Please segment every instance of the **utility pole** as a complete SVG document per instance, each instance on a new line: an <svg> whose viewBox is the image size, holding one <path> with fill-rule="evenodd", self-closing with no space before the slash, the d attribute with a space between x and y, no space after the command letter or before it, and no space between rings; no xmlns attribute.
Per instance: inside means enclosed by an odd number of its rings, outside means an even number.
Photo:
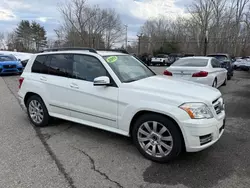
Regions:
<svg viewBox="0 0 250 188"><path fill-rule="evenodd" d="M205 35L204 48L204 56L208 55L207 54L208 38L208 31L206 31Z"/></svg>
<svg viewBox="0 0 250 188"><path fill-rule="evenodd" d="M95 47L95 37L93 37L92 41L92 45L94 49Z"/></svg>
<svg viewBox="0 0 250 188"><path fill-rule="evenodd" d="M138 57L140 55L140 51L141 41L142 33L139 35L137 35L138 39Z"/></svg>
<svg viewBox="0 0 250 188"><path fill-rule="evenodd" d="M128 41L128 25L124 25L125 27L126 34L125 41L125 48L127 51Z"/></svg>

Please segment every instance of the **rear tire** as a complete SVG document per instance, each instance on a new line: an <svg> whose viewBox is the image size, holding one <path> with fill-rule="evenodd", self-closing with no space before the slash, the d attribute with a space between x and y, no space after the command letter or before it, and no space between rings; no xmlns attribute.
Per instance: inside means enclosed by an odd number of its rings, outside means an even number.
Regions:
<svg viewBox="0 0 250 188"><path fill-rule="evenodd" d="M226 86L227 84L227 78L225 78L225 80L223 84L223 86Z"/></svg>
<svg viewBox="0 0 250 188"><path fill-rule="evenodd" d="M32 123L33 124L37 127L43 127L47 126L49 122L49 118L50 118L46 107L43 101L39 96L35 95L34 95L29 98L28 99L26 104L28 115L29 118Z"/></svg>
<svg viewBox="0 0 250 188"><path fill-rule="evenodd" d="M139 151L144 157L148 159L156 162L163 163L170 161L174 159L181 153L183 144L182 134L176 124L166 117L165 116L151 113L143 115L138 118L133 126L132 133L133 142Z"/></svg>
<svg viewBox="0 0 250 188"><path fill-rule="evenodd" d="M217 79L215 77L214 83L213 81L212 87L217 88Z"/></svg>

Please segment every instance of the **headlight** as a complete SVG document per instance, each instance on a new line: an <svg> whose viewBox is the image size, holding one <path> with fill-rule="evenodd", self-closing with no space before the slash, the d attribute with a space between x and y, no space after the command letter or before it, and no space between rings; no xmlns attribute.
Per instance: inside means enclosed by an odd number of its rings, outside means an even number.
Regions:
<svg viewBox="0 0 250 188"><path fill-rule="evenodd" d="M181 104L180 108L187 112L189 114L190 118L195 119L208 119L213 118L213 115L211 111L207 105L203 103L186 103L182 105Z"/></svg>

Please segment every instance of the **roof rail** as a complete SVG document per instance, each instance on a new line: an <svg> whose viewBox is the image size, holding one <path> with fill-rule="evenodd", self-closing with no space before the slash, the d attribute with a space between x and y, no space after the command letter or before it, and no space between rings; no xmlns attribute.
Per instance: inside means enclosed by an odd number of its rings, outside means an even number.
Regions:
<svg viewBox="0 0 250 188"><path fill-rule="evenodd" d="M40 53L47 52L62 51L66 51L75 50L79 51L77 50L81 51L79 50L87 51L95 53L97 53L97 51L95 49L86 47L62 47L60 48L52 48L46 49L39 51Z"/></svg>
<svg viewBox="0 0 250 188"><path fill-rule="evenodd" d="M129 54L129 52L127 50L123 49L95 49L98 51L106 51L119 52L127 54Z"/></svg>

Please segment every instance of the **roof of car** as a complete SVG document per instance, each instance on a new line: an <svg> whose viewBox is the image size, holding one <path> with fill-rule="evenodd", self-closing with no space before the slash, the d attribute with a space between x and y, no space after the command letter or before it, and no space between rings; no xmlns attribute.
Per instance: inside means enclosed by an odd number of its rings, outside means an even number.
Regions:
<svg viewBox="0 0 250 188"><path fill-rule="evenodd" d="M96 54L96 53L90 52L87 50L63 50L61 51L55 51L43 52L36 54L38 55L53 54L68 53L76 53L80 54L79 53L91 55L89 54ZM97 54L101 55L102 56L108 56L123 55L129 55L124 53L119 52L109 51L97 51Z"/></svg>
<svg viewBox="0 0 250 188"><path fill-rule="evenodd" d="M215 56L213 55L218 56L222 55L225 56L229 56L229 54L225 53L211 53L213 54L208 54L208 56L213 56L211 55Z"/></svg>
<svg viewBox="0 0 250 188"><path fill-rule="evenodd" d="M194 56L190 57L184 57L180 59L203 59L208 60L213 59L213 57L199 56Z"/></svg>
<svg viewBox="0 0 250 188"><path fill-rule="evenodd" d="M119 52L109 51L97 51L98 54L102 56L108 56L121 55L129 55L124 53Z"/></svg>

